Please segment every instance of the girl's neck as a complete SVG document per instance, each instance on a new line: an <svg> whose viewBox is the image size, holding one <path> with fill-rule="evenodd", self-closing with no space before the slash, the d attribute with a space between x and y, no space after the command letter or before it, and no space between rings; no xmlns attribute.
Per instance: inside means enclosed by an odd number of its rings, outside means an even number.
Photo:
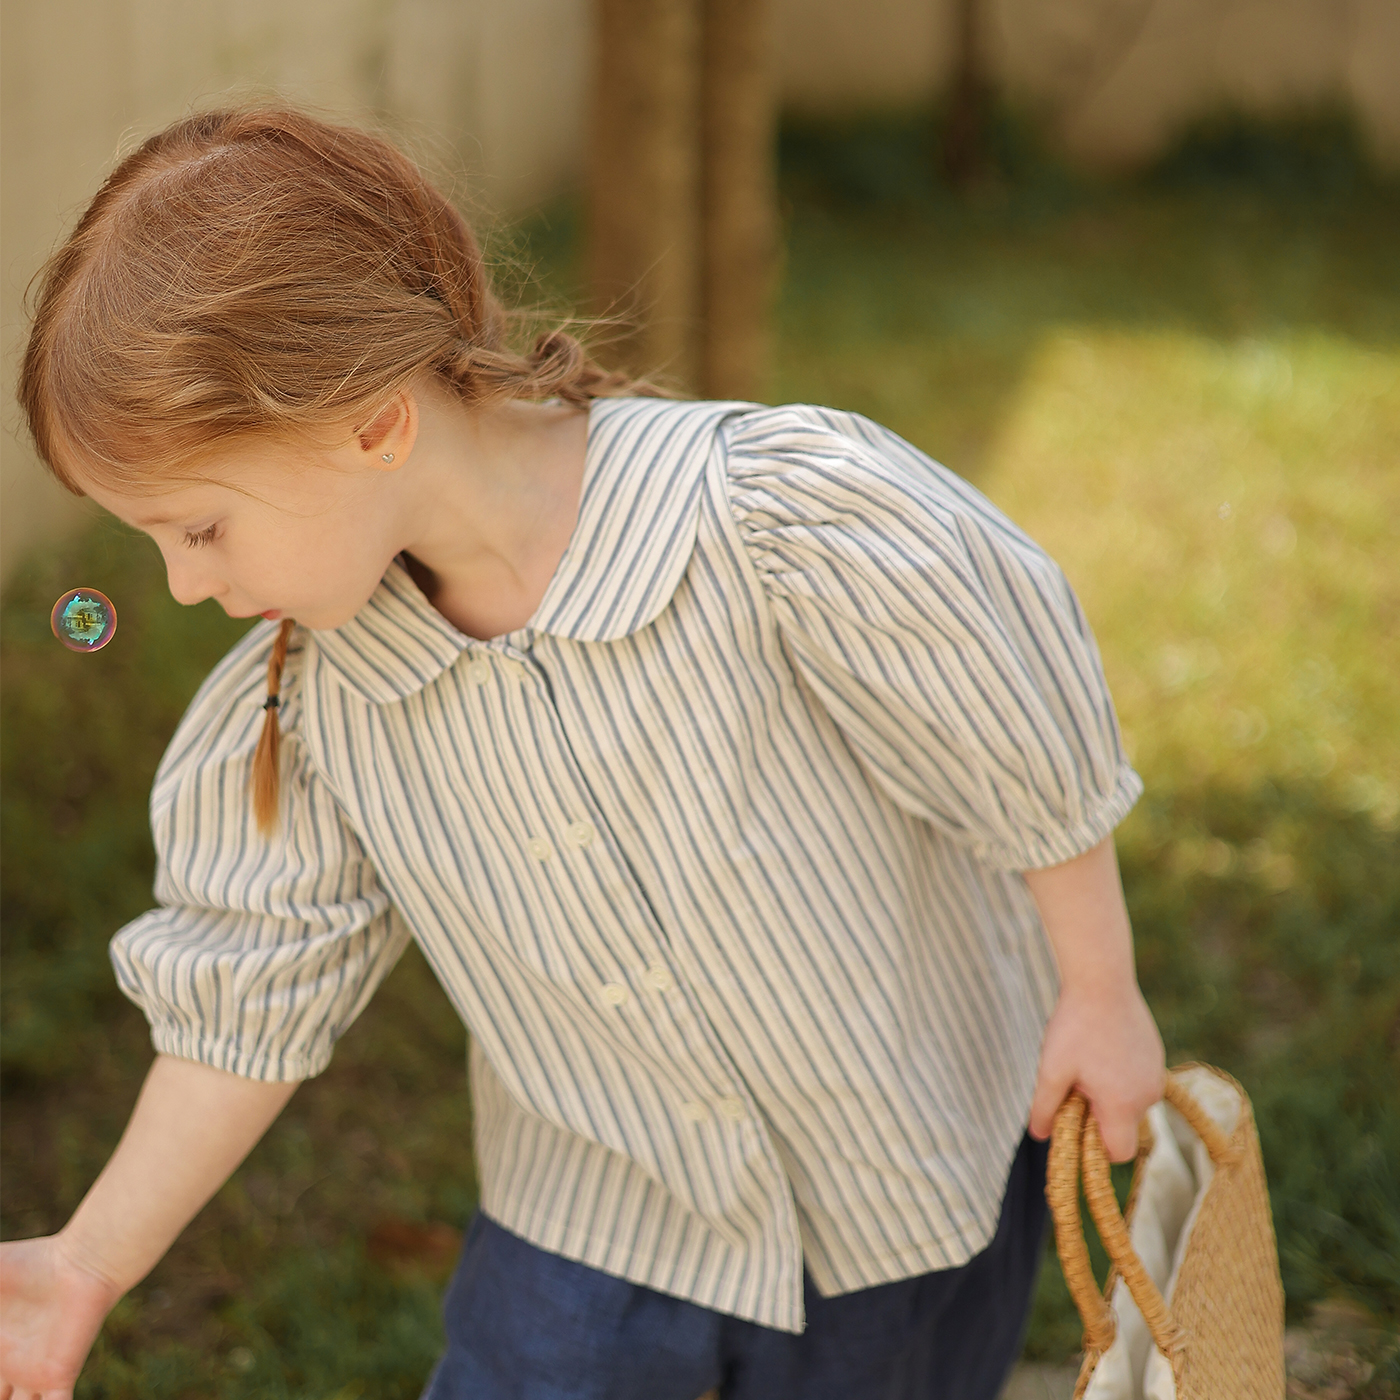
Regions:
<svg viewBox="0 0 1400 1400"><path fill-rule="evenodd" d="M585 466L588 414L567 406L512 402L470 411L448 394L431 387L418 396L419 422L415 441L401 478L404 558L412 576L434 607L462 633L483 640L522 628L536 612L570 540L577 519Z"/></svg>

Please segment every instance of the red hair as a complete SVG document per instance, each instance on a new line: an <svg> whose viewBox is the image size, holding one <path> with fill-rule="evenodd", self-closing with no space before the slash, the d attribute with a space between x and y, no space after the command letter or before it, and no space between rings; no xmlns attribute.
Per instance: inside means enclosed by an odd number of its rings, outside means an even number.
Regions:
<svg viewBox="0 0 1400 1400"><path fill-rule="evenodd" d="M297 440L339 424L371 422L395 394L425 374L436 374L470 406L505 397L559 400L581 406L598 396L656 391L601 368L561 329L540 335L528 351L515 348L513 320L493 293L479 245L463 217L410 159L380 137L282 107L212 111L187 118L152 136L116 166L41 276L17 393L40 456L67 489L83 494L73 468L120 491L156 491L184 477L209 450L251 434ZM276 823L277 711L271 706L252 777L258 825L266 832ZM277 695L290 627L283 625L269 664L269 691Z"/></svg>

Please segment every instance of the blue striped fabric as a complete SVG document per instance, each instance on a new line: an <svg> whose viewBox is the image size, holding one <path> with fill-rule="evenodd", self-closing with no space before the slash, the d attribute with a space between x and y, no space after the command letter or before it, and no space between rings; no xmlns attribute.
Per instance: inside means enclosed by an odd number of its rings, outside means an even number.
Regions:
<svg viewBox="0 0 1400 1400"><path fill-rule="evenodd" d="M112 948L122 988L146 1010L158 1049L265 1080L314 1075L411 937L416 939L469 1027L483 1209L523 1239L606 1272L775 1328L801 1330L803 1262L823 1294L842 1293L962 1263L987 1243L1028 1112L1043 1024L1055 997L1054 962L1019 870L1066 861L1104 838L1136 799L1092 637L1066 581L1044 554L973 489L886 430L851 414L808 408L607 399L592 406L581 516L554 579L528 627L483 643L462 635L431 607L398 561L353 621L332 632L297 631L284 682L281 832L259 839L246 793L274 624L256 626L206 681L171 744L152 793L160 907L119 931Z"/></svg>

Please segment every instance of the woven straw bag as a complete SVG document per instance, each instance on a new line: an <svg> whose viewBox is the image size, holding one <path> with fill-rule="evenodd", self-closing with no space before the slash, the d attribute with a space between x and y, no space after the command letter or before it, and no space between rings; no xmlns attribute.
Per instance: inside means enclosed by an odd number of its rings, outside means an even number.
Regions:
<svg viewBox="0 0 1400 1400"><path fill-rule="evenodd" d="M1126 1219L1118 1208L1098 1127L1080 1094L1071 1094L1056 1117L1046 1186L1063 1273L1085 1326L1085 1357L1074 1395L1081 1400L1279 1400L1284 1394L1283 1299L1272 1220L1257 1135L1249 1100L1235 1079L1206 1065L1186 1065L1169 1074L1164 1103L1154 1106L1144 1121ZM1092 1276L1079 1208L1080 1174L1089 1208L1113 1265L1102 1294Z"/></svg>

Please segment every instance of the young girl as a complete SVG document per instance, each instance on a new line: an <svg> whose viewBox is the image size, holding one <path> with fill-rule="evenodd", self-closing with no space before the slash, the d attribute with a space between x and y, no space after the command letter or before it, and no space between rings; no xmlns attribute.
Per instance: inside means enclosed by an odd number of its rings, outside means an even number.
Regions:
<svg viewBox="0 0 1400 1400"><path fill-rule="evenodd" d="M119 165L45 272L20 392L39 452L59 479L156 540L176 599L263 618L207 679L170 745L152 791L159 907L115 935L116 975L150 1020L157 1056L116 1154L59 1235L4 1246L0 1397L67 1397L106 1311L148 1270L255 1143L300 1081L314 1074L412 937L469 1026L482 1202L445 1303L448 1349L424 1392L435 1400L697 1400L993 1398L1018 1346L1042 1244L1044 1143L1054 1109L1076 1083L1088 1094L1113 1157L1126 1158L1163 1081L1162 1044L1138 990L1110 833L1136 798L1092 638L1066 581L1044 554L969 486L875 423L829 409L667 401L601 371L561 332L516 355L473 237L450 204L383 140L281 109L195 116L154 137Z"/></svg>

